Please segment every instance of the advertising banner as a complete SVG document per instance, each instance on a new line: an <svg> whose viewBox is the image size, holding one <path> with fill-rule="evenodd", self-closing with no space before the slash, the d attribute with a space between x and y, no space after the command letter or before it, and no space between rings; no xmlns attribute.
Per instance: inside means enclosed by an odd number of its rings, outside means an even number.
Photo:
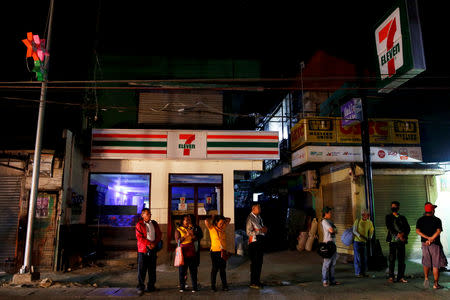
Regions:
<svg viewBox="0 0 450 300"><path fill-rule="evenodd" d="M303 148L298 150L292 154L292 168L309 162L362 162L362 148L358 146L306 146ZM418 162L422 161L421 147L378 147L374 146L369 149L371 149L371 161L374 163L381 163L386 162L395 163Z"/></svg>
<svg viewBox="0 0 450 300"><path fill-rule="evenodd" d="M362 121L362 107L361 98L353 98L341 106L342 126L348 126L352 125L357 124Z"/></svg>
<svg viewBox="0 0 450 300"><path fill-rule="evenodd" d="M190 130L169 130L127 129L93 129L92 136L91 159L245 159L250 160L279 159L279 139L278 132L274 131L212 131Z"/></svg>
<svg viewBox="0 0 450 300"><path fill-rule="evenodd" d="M391 124L390 120L376 119L369 119L369 126L370 144L387 144L392 143L391 131L390 130ZM337 133L337 143L346 144L350 143L354 143L361 144L361 124L356 124L348 126L343 126L342 120L338 120Z"/></svg>
<svg viewBox="0 0 450 300"><path fill-rule="evenodd" d="M393 143L398 144L420 144L419 125L417 120L392 120L391 134L393 139Z"/></svg>
<svg viewBox="0 0 450 300"><path fill-rule="evenodd" d="M336 142L335 118L318 117L316 118L309 118L300 120L291 130L291 149L294 150L306 143L332 143Z"/></svg>

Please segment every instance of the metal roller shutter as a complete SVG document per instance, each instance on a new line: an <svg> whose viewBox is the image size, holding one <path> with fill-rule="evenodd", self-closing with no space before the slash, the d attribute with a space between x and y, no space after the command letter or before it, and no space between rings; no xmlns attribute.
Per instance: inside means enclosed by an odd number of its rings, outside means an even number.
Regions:
<svg viewBox="0 0 450 300"><path fill-rule="evenodd" d="M422 216L424 211L423 207L427 199L425 175L379 175L374 177L374 198L376 235L379 240L383 250L384 255L388 255L389 251L388 243L386 242L387 230L385 224L385 216L390 213L391 202L395 200L400 202L400 213L406 217L411 228L411 232L409 236L407 247L406 246L407 257L412 258L421 258L421 245L420 238L415 232L415 225L418 218Z"/></svg>
<svg viewBox="0 0 450 300"><path fill-rule="evenodd" d="M0 251L0 262L4 262L7 260L13 260L15 257L18 222L20 203L21 186L22 178L20 177L0 177Z"/></svg>
<svg viewBox="0 0 450 300"><path fill-rule="evenodd" d="M329 206L334 208L333 217L334 224L337 228L338 232L336 239L336 245L339 253L351 253L352 247L345 246L341 241L340 237L343 232L348 228L352 226L353 222L353 214L351 192L351 184L350 180L345 180L343 181L337 182L326 185L323 188L323 192L324 206Z"/></svg>

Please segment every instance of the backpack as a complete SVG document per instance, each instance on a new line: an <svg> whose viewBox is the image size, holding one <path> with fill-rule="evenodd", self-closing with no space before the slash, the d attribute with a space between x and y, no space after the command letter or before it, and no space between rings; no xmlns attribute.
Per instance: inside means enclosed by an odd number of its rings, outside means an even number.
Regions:
<svg viewBox="0 0 450 300"><path fill-rule="evenodd" d="M330 241L326 242L328 243L322 243L324 242L319 243L319 246L317 252L321 257L326 258L331 258L334 254L336 251L336 246L334 242Z"/></svg>

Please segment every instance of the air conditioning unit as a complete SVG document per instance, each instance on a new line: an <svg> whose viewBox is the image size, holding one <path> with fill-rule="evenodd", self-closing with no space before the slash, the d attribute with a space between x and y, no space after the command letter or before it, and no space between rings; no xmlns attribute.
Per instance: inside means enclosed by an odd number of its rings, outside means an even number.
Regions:
<svg viewBox="0 0 450 300"><path fill-rule="evenodd" d="M303 190L315 189L318 188L318 177L316 170L308 170L304 172L302 172L303 186Z"/></svg>

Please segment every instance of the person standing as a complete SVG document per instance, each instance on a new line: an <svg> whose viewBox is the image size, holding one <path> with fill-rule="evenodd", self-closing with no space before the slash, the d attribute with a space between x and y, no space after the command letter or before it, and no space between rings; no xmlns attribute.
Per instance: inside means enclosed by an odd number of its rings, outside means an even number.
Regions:
<svg viewBox="0 0 450 300"><path fill-rule="evenodd" d="M394 276L395 264L396 258L398 262L398 266L397 281L403 283L407 283L407 280L404 278L406 265L405 264L405 246L408 240L408 236L410 232L410 226L405 216L399 214L400 204L398 201L391 201L391 209L392 213L387 215L385 219L386 226L388 231L386 240L389 244L389 282L394 282Z"/></svg>
<svg viewBox="0 0 450 300"><path fill-rule="evenodd" d="M327 243L331 241L332 243L336 244L336 235L337 231L336 227L332 221L332 207L325 206L322 211L322 215L323 219L321 223L323 231L323 243ZM330 285L339 285L340 282L335 281L335 267L338 255L336 251L331 258L324 258L322 268L322 282L324 287L328 287Z"/></svg>
<svg viewBox="0 0 450 300"><path fill-rule="evenodd" d="M427 289L429 286L429 272L432 267L434 282L433 289L440 289L443 287L439 283L439 269L447 265L441 249L440 235L442 231L442 221L433 214L437 206L429 202L425 203L425 214L417 220L416 227L416 233L421 236L422 248L422 263L424 271L424 285Z"/></svg>
<svg viewBox="0 0 450 300"><path fill-rule="evenodd" d="M369 219L370 215L367 209L362 209L361 214L361 218L356 219L353 225L354 243L353 242L354 250L354 260L355 276L359 278L363 277L367 277L366 273L367 269L367 242L373 237L374 229L373 222Z"/></svg>
<svg viewBox="0 0 450 300"><path fill-rule="evenodd" d="M252 210L247 219L246 224L246 232L249 238L249 254L251 262L250 267L250 288L260 289L262 286L260 279L263 261L264 247L264 243L265 235L267 232L267 227L264 226L263 221L260 215L261 211L261 208L259 204L252 205Z"/></svg>
<svg viewBox="0 0 450 300"><path fill-rule="evenodd" d="M179 267L179 274L180 292L185 292L186 278L188 268L190 273L192 282L192 292L198 292L197 279L197 273L198 267L196 259L196 253L194 244L197 238L194 233L194 229L192 225L191 218L188 214L182 217L182 225L178 227L175 233L175 240L180 244L182 251L184 260L184 264Z"/></svg>
<svg viewBox="0 0 450 300"><path fill-rule="evenodd" d="M224 216L215 215L213 219L205 219L205 224L209 231L211 243L210 254L212 263L211 278L211 287L212 291L216 292L216 280L217 274L219 271L222 284L222 290L227 291L229 290L227 282L226 273L226 261L223 256L226 252L226 226L230 223L231 219L223 217Z"/></svg>
<svg viewBox="0 0 450 300"><path fill-rule="evenodd" d="M196 224L196 219L194 214L190 214L189 216L191 220L191 222L193 229L194 234L196 238L195 237L194 243L196 254L196 261L197 267L199 266L200 262L200 251L201 247L200 246L201 240L203 237L203 232L200 226Z"/></svg>
<svg viewBox="0 0 450 300"><path fill-rule="evenodd" d="M138 285L137 287L139 296L144 294L146 273L148 273L148 280L146 292L152 292L156 290L155 286L156 276L157 246L161 240L162 234L157 222L151 219L151 214L149 208L143 208L141 214L141 219L137 222L135 231L136 233L138 252Z"/></svg>

